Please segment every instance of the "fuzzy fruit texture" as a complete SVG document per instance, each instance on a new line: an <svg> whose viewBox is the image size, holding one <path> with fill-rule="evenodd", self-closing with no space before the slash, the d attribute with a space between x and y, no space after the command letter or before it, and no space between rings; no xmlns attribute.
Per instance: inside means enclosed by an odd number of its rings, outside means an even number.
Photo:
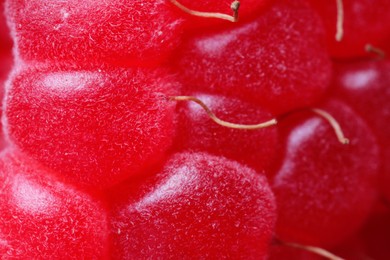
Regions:
<svg viewBox="0 0 390 260"><path fill-rule="evenodd" d="M238 259L263 259L267 255L268 245L272 237L276 215L274 198L265 176L261 176L249 168L221 157L214 156L204 153L180 153L172 156L156 176L136 182L132 181L114 190L120 195L113 196L111 220L112 259L141 259L148 258L169 259L173 258L196 259L208 258L213 259L229 258Z"/></svg>
<svg viewBox="0 0 390 260"><path fill-rule="evenodd" d="M179 44L183 21L172 9L171 3L164 0L139 0L133 1L121 0L97 1L93 0L79 1L74 0L68 1L9 0L7 4L7 11L18 52L23 60L58 61L65 61L80 64L94 64L109 63L119 65L149 65L158 63L163 59Z"/></svg>
<svg viewBox="0 0 390 260"><path fill-rule="evenodd" d="M249 22L235 26L231 26L219 32L204 33L190 38L182 47L181 52L178 52L175 67L184 86L183 92L205 91L240 98L257 104L276 114L280 114L295 108L311 105L323 94L330 80L331 74L331 64L325 48L324 38L325 34L320 20L306 2L278 0L273 6L257 18Z"/></svg>
<svg viewBox="0 0 390 260"><path fill-rule="evenodd" d="M174 133L174 113L175 103L167 100L167 96L176 93L178 85L164 71L145 69L122 69L112 68L89 70L61 70L44 68L44 69L27 69L17 74L10 83L6 104L6 116L8 133L14 144L26 153L60 174L63 179L83 187L102 189L109 187L139 172L145 167L161 159L172 141Z"/></svg>
<svg viewBox="0 0 390 260"><path fill-rule="evenodd" d="M382 153L381 186L382 194L390 201L390 161L386 158L390 158L390 106L389 102L390 98L390 62L385 60L383 61L364 61L352 63L339 63L335 64L335 74L332 85L332 95L344 100L363 117L373 130L378 139Z"/></svg>
<svg viewBox="0 0 390 260"><path fill-rule="evenodd" d="M251 130L233 129L219 125L212 121L209 117L199 105L192 102L183 102L177 105L178 119L179 123L175 141L175 149L182 150L191 150L206 151L217 155L221 155L247 165L261 173L270 166L276 154L278 139L277 127L269 127L262 129ZM208 106L218 118L231 122L243 124L256 124L271 119L272 115L267 111L256 105L237 99L229 98L219 95L193 94Z"/></svg>
<svg viewBox="0 0 390 260"><path fill-rule="evenodd" d="M183 0L178 1L183 5L193 10L204 12L213 12L231 15L233 15L233 12L231 8L234 0L205 0L201 1ZM239 21L247 20L265 11L275 0L241 0L239 8L238 17ZM190 15L182 11L182 14L186 20L186 27L191 28L206 30L211 27L212 28L217 26L222 27L226 26L227 22L224 20L212 18L207 18Z"/></svg>
<svg viewBox="0 0 390 260"><path fill-rule="evenodd" d="M353 73L347 81L358 82L351 94L330 94L351 104L352 109L340 102L331 102L322 107L335 116L351 142L347 147L338 142L329 123L314 115L301 112L324 98L332 76L331 63L325 39L335 41L324 26L324 17L332 18L332 30L336 26L335 9L330 16L318 15L307 0L242 0L238 23L190 16L172 4L171 0L66 1L8 0L6 13L15 43L15 66L7 86L3 117L5 135L14 151L0 154L0 254L22 259L57 258L117 259L172 258L292 259L315 258L312 254L283 247L283 241L327 247L339 246L345 238L358 231L368 216L377 191L376 182L380 151L388 147L377 130L387 129L386 123L372 123L368 117L386 117L387 99L386 83L380 83L379 98L369 91L358 94L356 88L376 85L389 74L378 62L374 73ZM365 0L345 1L345 52L361 52L363 41L376 45L366 31L371 29L374 35L389 39L384 5L371 15L373 4ZM234 123L251 124L277 116L279 124L271 128L253 131L236 131L215 125L195 103L180 103L176 111L178 95L194 95L202 99L221 118ZM181 1L194 10L230 13L230 1L223 0ZM369 20L384 18L379 31ZM361 15L361 19L350 18L351 11ZM353 34L362 36L350 45ZM345 73L336 68L336 78ZM326 1L327 5L335 6L336 1ZM270 187L264 174L273 182ZM371 100L367 103L362 102L365 96Z"/></svg>
<svg viewBox="0 0 390 260"><path fill-rule="evenodd" d="M370 0L342 0L343 10L343 36L340 41L336 41L335 37L336 33L336 25L338 12L336 1L320 0L309 0L322 19L327 33L327 42L329 53L334 57L340 59L355 59L370 56L366 49L367 44L389 51L390 29L390 1L386 0L377 0L374 2Z"/></svg>
<svg viewBox="0 0 390 260"><path fill-rule="evenodd" d="M16 151L9 151L0 158L0 252L2 259L74 259L81 256L88 259L104 259L108 252L107 212L96 199L68 185L62 183L52 176L52 173L34 161Z"/></svg>
<svg viewBox="0 0 390 260"><path fill-rule="evenodd" d="M273 190L277 199L278 211L278 221L276 227L276 234L280 239L308 245L314 245L322 247L329 247L337 245L360 228L368 216L377 194L378 169L379 165L379 148L374 135L364 121L346 105L334 100L323 106L325 110L335 115L338 122L343 122L342 127L346 136L350 138L350 144L342 145L337 139L328 122L309 113L294 116L281 123L283 143L281 162L272 183Z"/></svg>

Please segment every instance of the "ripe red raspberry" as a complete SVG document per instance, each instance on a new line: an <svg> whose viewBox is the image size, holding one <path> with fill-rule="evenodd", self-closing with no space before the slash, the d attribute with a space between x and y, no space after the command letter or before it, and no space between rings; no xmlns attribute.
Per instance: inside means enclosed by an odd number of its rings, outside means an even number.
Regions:
<svg viewBox="0 0 390 260"><path fill-rule="evenodd" d="M104 189L140 172L146 167L161 160L172 141L175 127L174 118L175 103L166 98L176 93L178 85L164 70L156 70L137 68L123 69L119 68L73 69L60 69L48 67L35 69L29 68L16 74L10 83L6 103L6 127L12 142L24 152L60 174L64 180L73 182L75 185L95 189Z"/></svg>
<svg viewBox="0 0 390 260"><path fill-rule="evenodd" d="M175 67L182 82L184 93L204 91L240 98L257 104L276 114L283 113L295 108L311 105L320 98L328 86L331 75L331 64L325 46L324 39L325 33L320 20L305 1L292 1L278 0L274 5L260 16L249 22L235 26L231 26L219 32L212 31L190 37L177 56Z"/></svg>
<svg viewBox="0 0 390 260"><path fill-rule="evenodd" d="M73 259L77 258L102 259L108 254L107 211L97 199L61 182L52 176L50 172L36 162L16 151L9 151L1 156L0 163L0 181L1 185L0 194L0 254L3 259Z"/></svg>
<svg viewBox="0 0 390 260"><path fill-rule="evenodd" d="M379 163L379 148L374 135L365 123L351 108L340 102L332 101L323 106L326 110L333 113L342 125L345 134L350 137L350 143L346 145L341 144L334 135L334 131L327 122L311 114L303 113L287 119L279 124L282 131L283 146L276 174L273 178L272 187L277 200L278 210L278 221L276 227L276 235L282 240L308 245L314 245L322 247L331 247L337 245L356 232L361 227L368 216L377 194L377 187Z"/></svg>
<svg viewBox="0 0 390 260"><path fill-rule="evenodd" d="M85 0L81 2L76 0L64 1L49 0L45 1L37 0L7 0L7 7L8 16L16 45L18 46L17 52L23 60L56 61L65 61L82 65L108 63L118 65L132 66L147 65L154 65L160 63L180 42L183 19L178 16L168 1L164 0L111 0L105 1Z"/></svg>
<svg viewBox="0 0 390 260"><path fill-rule="evenodd" d="M139 259L150 258L167 259L171 258L188 259L199 259L203 258L214 259L230 258L235 259L264 259L268 253L267 249L273 234L274 223L276 218L274 198L265 176L260 175L249 168L221 157L212 156L205 153L179 153L170 158L156 176L145 179L134 180L116 189L112 199L111 232L112 248L112 258L117 259Z"/></svg>

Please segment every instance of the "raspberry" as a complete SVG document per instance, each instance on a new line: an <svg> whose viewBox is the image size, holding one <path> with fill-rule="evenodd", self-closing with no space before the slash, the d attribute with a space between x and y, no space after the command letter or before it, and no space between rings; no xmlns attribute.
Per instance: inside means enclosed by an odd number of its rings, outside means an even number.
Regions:
<svg viewBox="0 0 390 260"><path fill-rule="evenodd" d="M336 1L318 0L308 0L321 16L327 31L327 42L329 51L332 56L336 58L355 58L368 56L366 49L368 44L389 50L388 42L390 38L390 1L386 0L376 1L374 5L371 0L342 0L343 12L343 28L344 34L339 40L335 40L336 28L335 23L337 19L337 8Z"/></svg>
<svg viewBox="0 0 390 260"><path fill-rule="evenodd" d="M270 127L258 130L250 130L232 129L218 125L211 121L207 115L197 104L191 103L183 103L178 106L179 124L175 142L176 146L175 149L182 150L188 149L193 150L206 150L211 153L225 156L248 165L260 172L268 168L273 160L276 153L276 146L278 139L277 131L275 127L271 128ZM271 115L260 107L237 99L228 98L223 96L199 94L197 95L215 113L221 118L231 122L239 122L243 124L254 124L271 118Z"/></svg>
<svg viewBox="0 0 390 260"><path fill-rule="evenodd" d="M189 259L210 258L258 259L267 256L267 246L272 236L275 219L275 203L273 195L265 177L246 167L222 157L213 156L203 153L180 153L170 158L158 174L147 180L133 181L115 190L121 194L114 199L111 220L113 259L168 258L174 257Z"/></svg>
<svg viewBox="0 0 390 260"><path fill-rule="evenodd" d="M9 30L6 23L6 18L4 15L4 1L1 1L0 4L0 41L1 39L0 52L1 54L10 53L10 51L12 47L12 40L9 34Z"/></svg>
<svg viewBox="0 0 390 260"><path fill-rule="evenodd" d="M390 238L390 210L387 208L379 210L374 211L374 212L361 231L359 235L366 248L367 254L368 254L376 259L388 259L390 256L390 251L387 245Z"/></svg>
<svg viewBox="0 0 390 260"><path fill-rule="evenodd" d="M2 119L4 137L0 144L0 256L6 259L136 259L140 258L251 259L341 259L337 254L346 258L387 259L386 245L390 195L388 124L389 62L386 55L389 50L389 0L380 0L375 5L366 0L336 0L332 1L242 0L191 1L187 0L123 1L74 1L6 0L5 13L13 41L14 66L10 74L11 46L4 19L0 20L0 59L0 96L5 85ZM381 203L386 213L371 209Z"/></svg>
<svg viewBox="0 0 390 260"><path fill-rule="evenodd" d="M122 65L149 65L158 63L166 57L169 51L173 50L179 43L183 19L177 16L168 2L164 0L146 0L128 1L124 0L102 1L87 0L81 3L75 0L70 1L10 0L7 3L8 13L15 41L18 47L18 53L23 60L58 61L65 61L87 65L92 63L96 64L107 63Z"/></svg>
<svg viewBox="0 0 390 260"><path fill-rule="evenodd" d="M174 133L174 103L166 100L165 96L174 94L178 86L166 72L160 70L107 68L84 70L60 70L49 67L21 71L11 80L6 103L7 129L12 142L23 151L60 174L61 178L83 187L104 189L140 172L144 167L160 160L172 141Z"/></svg>
<svg viewBox="0 0 390 260"><path fill-rule="evenodd" d="M0 198L0 255L5 259L47 259L52 258L73 259L80 256L91 259L96 259L106 254L108 249L107 215L106 211L96 199L68 185L62 183L52 176L46 169L29 158L15 151L9 151L0 159L0 179L1 183Z"/></svg>
<svg viewBox="0 0 390 260"><path fill-rule="evenodd" d="M211 17L210 12L216 14L217 17L226 16L231 13L232 14L230 19L235 20L246 20L265 11L271 4L275 0L245 0L241 1L225 0L201 1L179 0L180 1L172 0L168 0L176 5L184 6L187 9L194 11L205 13L201 17L184 12L184 17L188 20L186 26L191 29L201 27L202 30L208 27L223 27L227 18L223 17L222 19L206 19L203 17Z"/></svg>
<svg viewBox="0 0 390 260"><path fill-rule="evenodd" d="M276 235L282 240L298 242L304 244L326 247L337 245L360 228L370 212L371 207L375 200L378 175L379 157L379 149L374 136L362 119L347 106L340 102L332 101L325 105L328 111L337 111L337 118L343 122L349 122L343 126L347 135L353 137L348 145L341 145L334 136L333 130L324 121L309 114L292 117L281 123L283 142L283 155L277 171L274 177L272 187L278 202L278 220L276 228Z"/></svg>
<svg viewBox="0 0 390 260"><path fill-rule="evenodd" d="M296 248L282 246L278 245L275 245L271 247L269 259L272 260L290 259L293 260L320 260L320 259L316 254L309 252Z"/></svg>
<svg viewBox="0 0 390 260"><path fill-rule="evenodd" d="M12 42L5 19L3 7L3 1L1 1L0 6L0 43L1 41L0 50L0 100L3 100L4 94L5 82L8 76L8 74L12 66L12 55L11 50L12 46ZM0 151L7 145L3 132L2 127L2 123L0 122L1 129L0 130ZM0 116L2 113L2 108L0 108Z"/></svg>
<svg viewBox="0 0 390 260"><path fill-rule="evenodd" d="M351 105L370 125L378 139L382 154L381 187L382 192L390 201L390 163L387 159L390 155L390 126L389 122L390 118L390 107L389 103L390 93L388 86L390 83L390 61L362 61L351 63L339 63L335 65L335 72L334 81L332 85L333 95L343 99Z"/></svg>
<svg viewBox="0 0 390 260"><path fill-rule="evenodd" d="M190 38L183 46L177 58L176 67L186 92L205 91L236 97L258 104L277 114L286 112L294 108L307 106L315 102L324 92L329 82L331 74L330 62L323 43L324 32L319 19L304 1L284 1L278 0L273 7L253 21L218 32L211 32Z"/></svg>

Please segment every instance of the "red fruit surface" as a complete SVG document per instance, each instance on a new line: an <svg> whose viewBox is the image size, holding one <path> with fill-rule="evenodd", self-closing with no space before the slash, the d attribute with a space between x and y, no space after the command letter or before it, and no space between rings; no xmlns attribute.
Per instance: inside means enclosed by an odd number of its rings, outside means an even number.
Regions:
<svg viewBox="0 0 390 260"><path fill-rule="evenodd" d="M332 250L336 255L345 259L359 260L372 259L367 251L367 247L364 242L359 233L357 233L337 247L332 249ZM376 241L374 242L379 242L380 244L380 241ZM373 259L377 260L376 258Z"/></svg>
<svg viewBox="0 0 390 260"><path fill-rule="evenodd" d="M367 253L372 259L381 260L385 260L390 259L390 250L389 246L390 240L390 208L388 204L385 208L379 211L374 212L362 230L360 235L366 246Z"/></svg>
<svg viewBox="0 0 390 260"><path fill-rule="evenodd" d="M3 110L2 105L4 96L5 88L5 83L7 79L10 72L11 68L13 62L11 53L1 53L0 51L0 106L0 119L4 111ZM3 125L1 121L0 122L0 150L1 150L7 146L7 142L5 139L3 131Z"/></svg>
<svg viewBox="0 0 390 260"><path fill-rule="evenodd" d="M1 53L0 51L0 88L1 96L3 96L5 82L8 77L9 73L10 73L13 61L11 52L7 52Z"/></svg>
<svg viewBox="0 0 390 260"><path fill-rule="evenodd" d="M270 166L276 153L276 146L278 142L277 126L262 129L250 130L233 129L219 125L212 121L205 111L198 104L191 102L184 102L179 104L178 109L178 129L175 143L176 149L181 149L205 151L212 154L221 155L247 165L259 171L266 169ZM237 99L229 98L219 95L196 94L195 96L204 102L218 118L230 122L242 124L257 124L272 119L272 115L260 107Z"/></svg>
<svg viewBox="0 0 390 260"><path fill-rule="evenodd" d="M333 130L327 121L308 112L286 118L280 125L284 153L273 181L272 187L277 200L278 210L278 219L276 227L276 235L283 241L326 247L337 245L360 228L369 214L373 203L376 197L376 190L379 160L379 150L374 136L364 121L347 106L341 102L331 101L323 108L335 116L350 141L350 145L343 145L337 139Z"/></svg>
<svg viewBox="0 0 390 260"><path fill-rule="evenodd" d="M108 250L107 212L98 201L94 198L58 181L44 168L25 156L15 151L9 151L0 158L0 181L1 185L0 194L0 254L3 259L75 259L81 257L85 259L103 259Z"/></svg>
<svg viewBox="0 0 390 260"><path fill-rule="evenodd" d="M224 258L237 259L264 259L273 233L274 223L276 217L274 198L266 179L252 170L233 161L203 153L181 153L173 156L156 176L137 182L133 181L115 190L120 194L113 203L111 219L112 248L112 259L142 259L146 258L163 259L220 259Z"/></svg>
<svg viewBox="0 0 390 260"><path fill-rule="evenodd" d="M178 2L190 9L203 12L207 12L220 13L229 15L233 15L232 11L231 6L234 0L224 0L202 1L180 0ZM247 20L254 17L254 16L258 15L268 7L275 1L273 0L240 0L239 15L239 21ZM215 25L221 25L226 26L229 22L225 20L218 19L212 18L207 18L194 16L183 12L187 16L184 18L188 19L186 26L191 28L206 27L212 27Z"/></svg>
<svg viewBox="0 0 390 260"><path fill-rule="evenodd" d="M327 43L330 54L334 57L346 59L356 57L362 57L370 55L365 51L365 45L370 44L379 48L390 50L389 46L390 34L390 0L377 0L374 2L370 0L342 0L343 4L344 14L343 24L344 36L340 42L335 40L337 16L337 9L336 0L309 0L313 6L322 18L327 32Z"/></svg>
<svg viewBox="0 0 390 260"><path fill-rule="evenodd" d="M268 259L271 260L287 260L285 259L292 260L323 260L325 259L311 252L306 251L302 249L295 248L284 245L273 245L270 249L270 254Z"/></svg>
<svg viewBox="0 0 390 260"><path fill-rule="evenodd" d="M190 37L187 43L182 46L182 50L178 55L175 69L177 70L186 92L204 91L242 98L244 100L251 101L263 106L274 113L282 113L297 107L303 107L311 104L321 96L326 88L331 76L330 62L323 43L324 31L320 19L304 1L294 1L278 0L273 6L253 21L228 28L224 31L207 33L199 36Z"/></svg>
<svg viewBox="0 0 390 260"><path fill-rule="evenodd" d="M4 87L3 86L5 80L7 79L9 71L10 71L12 63L12 42L6 22L6 18L4 15L4 7L3 9L4 1L2 0L0 2L0 100L2 100Z"/></svg>
<svg viewBox="0 0 390 260"><path fill-rule="evenodd" d="M336 249L337 254L345 259L351 259L362 260L366 259L385 260L390 259L390 250L389 246L390 240L390 210L389 205L385 205L382 203L378 203L372 213L368 220L360 231L340 247Z"/></svg>
<svg viewBox="0 0 390 260"><path fill-rule="evenodd" d="M6 18L4 14L4 0L1 0L0 3L0 49L0 53L10 53L12 46L12 41L8 27L6 22Z"/></svg>
<svg viewBox="0 0 390 260"><path fill-rule="evenodd" d="M164 58L179 44L182 24L182 19L177 17L176 12L172 11L171 4L165 0L138 0L134 1L120 0L99 1L91 0L80 1L74 0L69 1L9 0L7 8L9 18L17 46L19 55L25 60L35 60L70 61L79 64L96 64L107 63L123 65L149 65L158 63Z"/></svg>
<svg viewBox="0 0 390 260"><path fill-rule="evenodd" d="M4 85L10 71L13 62L12 53L12 41L8 29L6 22L6 18L4 15L4 1L2 0L0 2L0 119L2 112L2 106L1 106L4 95ZM0 121L0 151L7 145L5 140L2 128L2 124Z"/></svg>
<svg viewBox="0 0 390 260"><path fill-rule="evenodd" d="M381 179L382 192L390 202L390 161L387 159L390 158L390 102L390 62L385 60L383 61L362 62L348 63L341 63L335 64L335 75L332 86L332 95L336 96L346 101L364 118L373 130L378 139L382 152L382 160L383 166L381 170L382 180Z"/></svg>
<svg viewBox="0 0 390 260"><path fill-rule="evenodd" d="M171 143L174 133L174 115L175 103L167 100L166 95L173 95L179 86L162 70L108 68L85 70L52 70L53 68L45 69L27 69L15 75L11 82L6 101L6 117L8 134L15 145L32 157L61 174L63 178L79 186L102 189L117 183L138 172L143 168L160 160Z"/></svg>

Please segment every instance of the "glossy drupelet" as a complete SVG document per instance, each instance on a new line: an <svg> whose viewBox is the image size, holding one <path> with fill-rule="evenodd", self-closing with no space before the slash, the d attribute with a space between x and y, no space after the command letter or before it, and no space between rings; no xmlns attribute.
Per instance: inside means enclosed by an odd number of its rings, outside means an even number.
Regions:
<svg viewBox="0 0 390 260"><path fill-rule="evenodd" d="M115 189L115 194L111 195L112 201L111 225L112 259L143 259L147 258L170 259L174 258L185 259L199 259L203 258L214 259L230 258L235 259L264 259L268 253L268 246L272 237L276 216L274 196L265 177L248 168L233 161L203 153L180 153L172 156L155 176L130 182Z"/></svg>

